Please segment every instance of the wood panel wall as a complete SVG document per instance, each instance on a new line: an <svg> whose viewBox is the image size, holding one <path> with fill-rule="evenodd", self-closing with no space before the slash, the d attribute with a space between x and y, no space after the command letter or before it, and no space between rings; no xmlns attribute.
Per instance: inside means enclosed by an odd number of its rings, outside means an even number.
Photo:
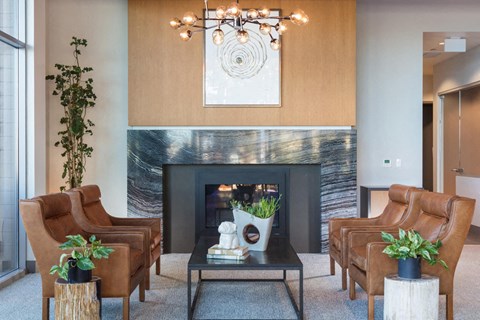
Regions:
<svg viewBox="0 0 480 320"><path fill-rule="evenodd" d="M288 33L282 37L281 70L282 74L281 97L282 104L281 108L235 107L203 107L203 34L196 34L189 43L181 41L177 31L170 28L168 22L173 17L181 17L185 11L192 11L200 15L205 1L198 0L129 0L129 126L351 126L355 126L356 68L356 5L355 0L268 0L261 1L243 0L239 3L245 8L266 5L271 8L280 8L285 16L296 8L301 8L310 16L310 22L302 27L291 25ZM230 1L209 1L210 7L214 8L220 4L228 4Z"/></svg>

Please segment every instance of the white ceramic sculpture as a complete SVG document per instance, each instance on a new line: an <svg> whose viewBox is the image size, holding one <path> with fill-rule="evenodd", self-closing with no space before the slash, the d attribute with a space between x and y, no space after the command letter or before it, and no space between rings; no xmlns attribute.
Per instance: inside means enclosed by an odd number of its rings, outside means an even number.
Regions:
<svg viewBox="0 0 480 320"><path fill-rule="evenodd" d="M226 249L233 249L238 247L239 246L239 242L238 237L236 231L237 226L233 223L228 221L224 221L226 222L222 222L218 228L218 232L220 233L219 246L220 247Z"/></svg>

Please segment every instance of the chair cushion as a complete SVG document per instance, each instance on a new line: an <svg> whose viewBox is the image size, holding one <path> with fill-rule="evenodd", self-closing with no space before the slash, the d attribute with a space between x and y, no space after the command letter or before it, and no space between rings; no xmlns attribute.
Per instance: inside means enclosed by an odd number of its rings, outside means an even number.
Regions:
<svg viewBox="0 0 480 320"><path fill-rule="evenodd" d="M46 228L54 239L59 242L66 242L66 235L71 235L80 234L85 237L85 234L75 221L71 213L71 204L69 196L63 193L57 193L38 197L33 199L38 200L41 205L44 222Z"/></svg>
<svg viewBox="0 0 480 320"><path fill-rule="evenodd" d="M352 247L350 251L350 253L351 263L354 264L362 270L366 271L367 267L366 250L366 246L359 246L357 247Z"/></svg>
<svg viewBox="0 0 480 320"><path fill-rule="evenodd" d="M134 275L137 271L137 270L143 266L144 262L144 258L141 250L131 248L130 251L130 261L131 275Z"/></svg>
<svg viewBox="0 0 480 320"><path fill-rule="evenodd" d="M152 231L150 244L151 246L151 250L155 249L156 247L160 245L161 240L161 236L160 232L158 232Z"/></svg>

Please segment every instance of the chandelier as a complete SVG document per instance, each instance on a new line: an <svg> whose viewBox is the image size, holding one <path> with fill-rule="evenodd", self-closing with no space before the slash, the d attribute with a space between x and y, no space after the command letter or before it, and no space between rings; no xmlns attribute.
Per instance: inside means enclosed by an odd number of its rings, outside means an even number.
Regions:
<svg viewBox="0 0 480 320"><path fill-rule="evenodd" d="M225 35L222 27L227 26L235 30L235 36L239 43L244 44L248 42L250 37L248 31L244 28L247 24L258 25L258 29L261 35L270 36L270 47L274 50L279 50L281 45L279 36L284 34L287 30L288 26L285 20L289 20L294 24L300 26L305 25L309 20L308 16L300 9L296 9L288 16L270 16L270 9L266 7L262 7L258 9L248 9L245 14L242 10L239 4L239 0L230 4L227 7L222 5L216 8L214 17L210 17L210 11L208 5L208 0L204 0L205 4L205 18L200 18L192 12L186 12L182 18L173 18L170 22L170 26L176 30L180 30L180 38L184 41L189 41L192 37L194 33L201 32L215 28L212 34L212 39L214 44L219 45L223 44ZM214 22L212 26L205 26L206 21ZM196 24L203 21L203 25ZM272 24L271 21L277 22Z"/></svg>

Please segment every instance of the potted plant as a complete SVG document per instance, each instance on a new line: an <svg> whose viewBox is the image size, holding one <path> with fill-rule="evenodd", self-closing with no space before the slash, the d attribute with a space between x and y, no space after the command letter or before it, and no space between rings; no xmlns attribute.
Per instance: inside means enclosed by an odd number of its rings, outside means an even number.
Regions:
<svg viewBox="0 0 480 320"><path fill-rule="evenodd" d="M96 96L93 91L93 78L84 79L85 75L93 70L93 67L80 67L79 57L81 53L79 47L87 47L87 40L73 37L70 45L74 47L73 52L75 63L71 65L55 64L55 68L60 72L56 75L47 75L45 80L55 80L55 88L51 95L59 96L61 105L64 111L63 115L60 119L60 124L65 127L57 133L61 139L53 144L57 147L61 145L64 150L61 156L66 158L63 168L62 179L67 179L65 181L69 188L81 187L87 157L91 157L93 148L86 144L84 140L84 135L93 135L92 128L95 124L90 120L86 118L87 109L95 106ZM63 186L59 189L62 191L67 188Z"/></svg>
<svg viewBox="0 0 480 320"><path fill-rule="evenodd" d="M394 236L386 232L382 232L382 238L385 242L390 243L382 252L393 258L398 259L398 274L400 278L417 279L421 278L421 257L431 265L438 263L448 270L448 267L444 261L438 258L439 253L438 251L442 244L440 240L438 240L433 244L429 241L422 238L418 232L414 230L410 230L406 233L403 229L399 229L399 238L395 240Z"/></svg>
<svg viewBox="0 0 480 320"><path fill-rule="evenodd" d="M75 235L69 235L65 237L69 240L59 246L60 249L65 250L72 250L70 254L64 253L60 256L60 263L51 267L50 274L58 273L58 275L69 283L78 283L87 282L92 279L92 270L95 266L92 260L92 257L96 259L107 258L114 250L111 248L106 247L101 244L101 240L96 239L95 235L90 236L89 240L90 244L79 234Z"/></svg>
<svg viewBox="0 0 480 320"><path fill-rule="evenodd" d="M273 197L262 197L258 203L249 204L233 200L230 203L233 210L234 222L237 226L237 234L239 239L240 245L249 247L249 250L258 251L265 251L267 248L273 222L275 214L280 207L280 203L281 195L277 198ZM258 229L258 233L251 234L252 230Z"/></svg>

